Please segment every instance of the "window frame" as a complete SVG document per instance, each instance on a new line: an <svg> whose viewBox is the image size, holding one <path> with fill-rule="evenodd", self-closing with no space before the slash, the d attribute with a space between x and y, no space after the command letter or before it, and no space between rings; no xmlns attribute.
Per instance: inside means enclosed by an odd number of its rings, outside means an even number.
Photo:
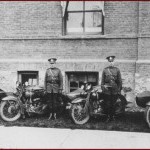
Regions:
<svg viewBox="0 0 150 150"><path fill-rule="evenodd" d="M23 71L17 71L18 79L19 83L20 81L22 85L23 83L23 79L22 75L27 75L25 74L30 75L35 75L36 76L37 84L35 85L39 85L39 71L35 71L25 70Z"/></svg>
<svg viewBox="0 0 150 150"><path fill-rule="evenodd" d="M104 35L104 16L102 10L85 10L85 2L87 1L83 1L83 10L71 10L73 11L69 10L68 12L67 8L68 9L69 2L68 0L66 6L65 10L65 14L64 14L62 22L63 22L63 35L77 35L75 34L82 35ZM102 14L102 26L101 24L102 31L100 32L92 32L88 33L90 32L85 32L85 13L86 13L88 12L92 12L90 13L95 12L101 12ZM84 23L83 32L79 33L81 32L76 33L74 32L67 33L67 27L68 13L82 13L83 11L83 19Z"/></svg>
<svg viewBox="0 0 150 150"><path fill-rule="evenodd" d="M70 88L70 77L72 73L74 76L80 76L84 77L87 82L88 80L88 76L90 75L94 75L94 76L96 80L95 84L96 83L97 86L99 82L99 72L95 71L67 71L66 73L65 71L66 77L66 89L67 87L66 91L69 92L71 92L71 89L75 89L75 87ZM78 84L78 88L79 88L79 84L81 84L78 82L83 82L78 80L75 82Z"/></svg>

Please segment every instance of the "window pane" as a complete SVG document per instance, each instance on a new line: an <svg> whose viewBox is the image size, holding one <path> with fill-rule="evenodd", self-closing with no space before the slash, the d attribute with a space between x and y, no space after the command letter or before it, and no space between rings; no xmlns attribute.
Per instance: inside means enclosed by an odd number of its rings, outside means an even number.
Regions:
<svg viewBox="0 0 150 150"><path fill-rule="evenodd" d="M85 32L102 32L102 13L100 12L86 12L85 15Z"/></svg>
<svg viewBox="0 0 150 150"><path fill-rule="evenodd" d="M85 84L85 80L86 81L90 83L94 86L96 86L98 82L98 73L94 72L69 72L68 74L67 72L68 80L68 87L69 87L68 91L72 91L75 90L79 88L81 88L81 86Z"/></svg>
<svg viewBox="0 0 150 150"><path fill-rule="evenodd" d="M32 85L37 85L37 79L33 79Z"/></svg>
<svg viewBox="0 0 150 150"><path fill-rule="evenodd" d="M69 1L68 7L68 11L80 11L78 10L83 11L83 2L79 1L77 2L73 1Z"/></svg>
<svg viewBox="0 0 150 150"><path fill-rule="evenodd" d="M88 81L87 80L87 76L84 74L80 74L77 76L79 76L78 80L84 82Z"/></svg>
<svg viewBox="0 0 150 150"><path fill-rule="evenodd" d="M82 81L81 81L79 83L79 87L80 89L83 84L84 86L84 82Z"/></svg>
<svg viewBox="0 0 150 150"><path fill-rule="evenodd" d="M95 2L97 1L89 2L91 1L86 1L85 4L85 10L101 10L103 7L103 2Z"/></svg>
<svg viewBox="0 0 150 150"><path fill-rule="evenodd" d="M96 86L98 84L95 82L87 82L93 86Z"/></svg>
<svg viewBox="0 0 150 150"><path fill-rule="evenodd" d="M74 87L78 88L78 82L70 82L70 88L76 88Z"/></svg>
<svg viewBox="0 0 150 150"><path fill-rule="evenodd" d="M30 85L38 85L38 71L18 71L18 75L19 81L23 84L28 83Z"/></svg>
<svg viewBox="0 0 150 150"><path fill-rule="evenodd" d="M72 92L76 90L77 90L77 88L75 89L70 89L70 92Z"/></svg>
<svg viewBox="0 0 150 150"><path fill-rule="evenodd" d="M83 32L83 13L68 13L67 27L67 31L68 33L71 32L79 33Z"/></svg>
<svg viewBox="0 0 150 150"><path fill-rule="evenodd" d="M88 82L96 82L97 80L95 76L96 75L91 75L93 74L89 75L88 76Z"/></svg>
<svg viewBox="0 0 150 150"><path fill-rule="evenodd" d="M30 83L28 84L31 85L37 85L37 75L35 74L22 74L22 84L24 84L26 82Z"/></svg>

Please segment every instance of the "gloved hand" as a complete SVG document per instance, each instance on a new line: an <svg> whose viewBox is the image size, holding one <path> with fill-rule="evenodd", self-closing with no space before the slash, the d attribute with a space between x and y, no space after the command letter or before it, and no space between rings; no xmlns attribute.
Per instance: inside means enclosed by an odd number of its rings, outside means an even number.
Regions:
<svg viewBox="0 0 150 150"><path fill-rule="evenodd" d="M48 94L47 93L46 89L45 91L44 89L44 95Z"/></svg>
<svg viewBox="0 0 150 150"><path fill-rule="evenodd" d="M119 90L118 93L118 95L121 95L121 90Z"/></svg>
<svg viewBox="0 0 150 150"><path fill-rule="evenodd" d="M103 88L103 90L108 90L108 89L107 85L104 85Z"/></svg>

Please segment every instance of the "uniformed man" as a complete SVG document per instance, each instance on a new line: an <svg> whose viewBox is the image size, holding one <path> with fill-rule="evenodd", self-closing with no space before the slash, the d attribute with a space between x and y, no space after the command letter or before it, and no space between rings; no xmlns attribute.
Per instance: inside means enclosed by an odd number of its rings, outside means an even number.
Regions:
<svg viewBox="0 0 150 150"><path fill-rule="evenodd" d="M52 58L48 59L48 60L50 64L50 68L47 69L45 75L45 89L47 93L47 97L49 102L50 114L49 119L53 118L51 117L53 116L55 120L56 118L56 114L58 111L58 104L59 106L58 98L58 94L62 92L63 86L63 79L62 74L60 70L61 69L59 69L55 67L56 61L58 59L54 58Z"/></svg>
<svg viewBox="0 0 150 150"><path fill-rule="evenodd" d="M114 66L114 62L115 56L110 56L106 58L108 60L109 64L109 66L105 68L104 69L102 75L101 85L102 91L104 94L104 100L106 105L107 111L107 122L113 120L115 120L114 115L115 117L115 109L114 105L117 100L118 96L121 92L122 86L122 82L120 70L116 67Z"/></svg>

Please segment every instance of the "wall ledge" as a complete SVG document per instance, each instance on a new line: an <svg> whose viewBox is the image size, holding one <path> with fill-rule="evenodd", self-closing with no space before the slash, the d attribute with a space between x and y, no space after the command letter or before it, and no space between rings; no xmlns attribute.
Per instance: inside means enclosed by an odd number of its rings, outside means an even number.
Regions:
<svg viewBox="0 0 150 150"><path fill-rule="evenodd" d="M48 62L47 59L40 59L36 58L38 59L0 59L0 63L5 63L3 62L8 63L9 63L13 62L11 63L15 62L14 63L18 62L23 63L46 63ZM73 63L87 62L87 63L90 62L88 63L95 62L107 62L107 60L105 59L58 59L57 63L58 61L58 63L61 62L69 62L67 63L75 62ZM116 60L115 62L130 63L134 63L137 61L135 60L128 60L118 59L120 60Z"/></svg>
<svg viewBox="0 0 150 150"><path fill-rule="evenodd" d="M86 39L84 40L89 39L134 39L138 38L137 34L106 34L102 35L66 35L50 36L43 36L45 35L41 36L5 36L0 37L0 40L82 40Z"/></svg>
<svg viewBox="0 0 150 150"><path fill-rule="evenodd" d="M137 60L136 63L150 63L150 60Z"/></svg>

